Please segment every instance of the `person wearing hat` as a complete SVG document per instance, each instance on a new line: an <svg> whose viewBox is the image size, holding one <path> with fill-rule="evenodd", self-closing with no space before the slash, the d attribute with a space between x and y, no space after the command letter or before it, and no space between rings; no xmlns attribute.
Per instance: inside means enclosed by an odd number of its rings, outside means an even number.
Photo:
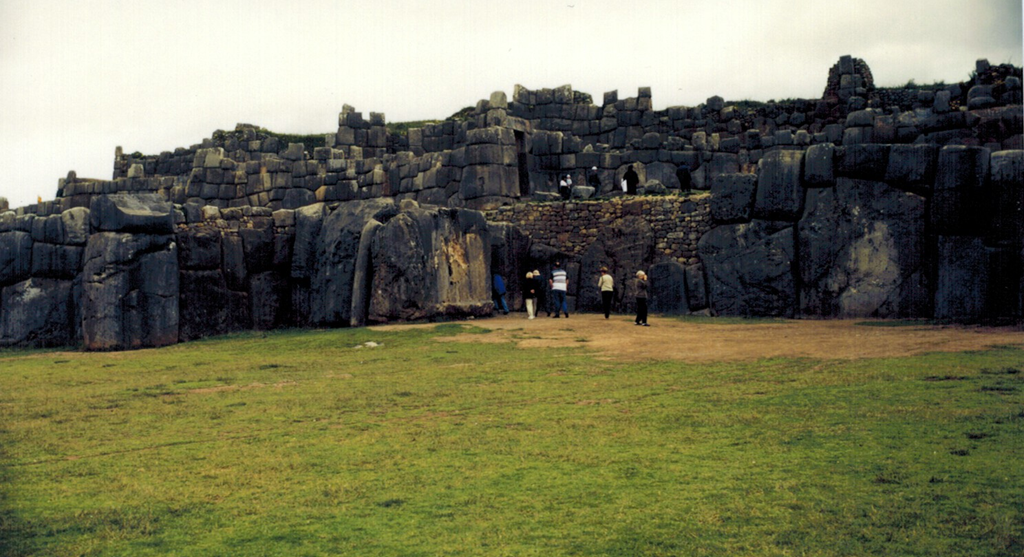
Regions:
<svg viewBox="0 0 1024 557"><path fill-rule="evenodd" d="M587 185L594 188L596 194L601 194L601 185L600 178L598 173L598 169L595 165L588 173L587 178Z"/></svg>
<svg viewBox="0 0 1024 557"><path fill-rule="evenodd" d="M564 200L570 199L572 190L572 180L570 175L566 173L559 183L559 192L561 196Z"/></svg>
<svg viewBox="0 0 1024 557"><path fill-rule="evenodd" d="M602 306L606 320L610 317L610 312L614 291L614 282L612 277L608 272L608 268L603 266L600 270L601 275L599 279L598 284L602 299Z"/></svg>
<svg viewBox="0 0 1024 557"><path fill-rule="evenodd" d="M526 273L525 277L526 279L523 284L523 295L529 320L535 319L537 308L538 289L540 289L539 282L535 277L533 272L531 271Z"/></svg>
<svg viewBox="0 0 1024 557"><path fill-rule="evenodd" d="M644 271L637 271L634 284L635 286L636 306L637 304L635 325L642 326L649 326L647 322L647 312L648 314L647 301L648 283L647 276Z"/></svg>

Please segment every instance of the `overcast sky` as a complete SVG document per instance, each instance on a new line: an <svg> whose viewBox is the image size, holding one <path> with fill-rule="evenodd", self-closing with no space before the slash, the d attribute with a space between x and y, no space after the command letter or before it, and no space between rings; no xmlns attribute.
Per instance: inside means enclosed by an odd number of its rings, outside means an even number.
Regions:
<svg viewBox="0 0 1024 557"><path fill-rule="evenodd" d="M604 92L618 89L620 97L636 96L637 87L651 86L655 108L698 105L714 94L733 101L821 97L829 69L844 53L866 60L878 85L965 81L979 57L995 63L1023 64L1021 0L638 0L280 1L0 0L0 194L14 207L54 198L58 179L74 169L80 177L111 179L115 147L152 154L198 143L214 131L245 122L288 133L329 133L336 130L338 113L346 102L365 114L382 111L390 122L446 117L500 89L511 97L515 83L535 90L569 84L600 101Z"/></svg>

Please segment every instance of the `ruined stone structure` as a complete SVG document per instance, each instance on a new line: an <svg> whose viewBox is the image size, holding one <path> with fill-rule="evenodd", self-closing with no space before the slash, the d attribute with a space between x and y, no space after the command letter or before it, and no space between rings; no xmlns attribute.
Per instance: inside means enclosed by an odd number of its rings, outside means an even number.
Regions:
<svg viewBox="0 0 1024 557"><path fill-rule="evenodd" d="M164 345L230 331L288 326L356 326L368 323L490 314L490 273L506 275L512 304L519 304L518 281L527 271L560 261L570 270L570 303L580 311L597 308L596 269L607 264L617 280L619 308L632 309L628 277L639 268L650 271L654 311L811 317L912 317L1020 322L1024 252L1024 165L1020 69L979 61L972 82L924 89L876 89L866 62L844 56L829 73L822 99L731 104L716 96L699 106L654 110L649 88L626 100L607 92L600 105L568 86L533 91L517 86L511 100L498 91L461 117L399 134L388 133L383 115L343 108L336 132L295 144L250 124L215 133L200 144L154 155L115 153L113 180L80 179L73 172L60 181L55 200L10 210L0 197L0 345L82 345L88 349L119 349ZM623 196L619 184L630 165L640 177L639 196ZM572 200L562 201L556 192L559 176L573 177ZM681 164L689 168L690 188L683 192L676 172Z"/></svg>

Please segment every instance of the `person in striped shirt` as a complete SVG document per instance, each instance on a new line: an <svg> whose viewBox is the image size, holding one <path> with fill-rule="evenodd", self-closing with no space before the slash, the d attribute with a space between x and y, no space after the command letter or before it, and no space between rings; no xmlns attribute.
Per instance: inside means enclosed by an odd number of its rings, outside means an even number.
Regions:
<svg viewBox="0 0 1024 557"><path fill-rule="evenodd" d="M556 261L552 272L552 276L549 282L551 288L554 305L554 318L560 318L560 313L564 313L565 317L568 318L567 303L566 299L568 278L565 270L561 268L560 262Z"/></svg>

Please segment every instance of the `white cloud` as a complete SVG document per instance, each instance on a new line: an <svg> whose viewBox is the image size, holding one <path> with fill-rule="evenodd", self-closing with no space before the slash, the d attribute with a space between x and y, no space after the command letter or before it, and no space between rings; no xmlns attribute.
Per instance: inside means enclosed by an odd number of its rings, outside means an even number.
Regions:
<svg viewBox="0 0 1024 557"><path fill-rule="evenodd" d="M713 94L734 100L819 96L830 68L843 53L866 59L878 84L965 80L977 58L1021 64L1021 4L1013 0L826 1L822 0L706 1L529 0L514 2L491 0L254 2L174 0L151 2L90 0L77 2L12 0L0 3L0 192L16 207L54 196L57 179L73 168L82 176L110 178L114 146L151 153L197 143L214 131L245 122L292 133L333 132L342 103L364 112L384 112L389 121L443 118L499 89L511 95L516 82L535 89L568 83L600 100L604 92L617 89L622 97L635 95L638 86L652 87L655 107L698 104Z"/></svg>

